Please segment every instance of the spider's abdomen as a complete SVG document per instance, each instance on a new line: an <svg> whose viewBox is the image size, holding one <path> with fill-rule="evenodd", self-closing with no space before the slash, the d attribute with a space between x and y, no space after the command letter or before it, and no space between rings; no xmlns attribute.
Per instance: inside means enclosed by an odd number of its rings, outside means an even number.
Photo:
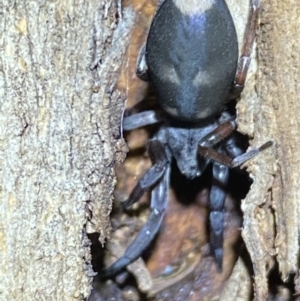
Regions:
<svg viewBox="0 0 300 301"><path fill-rule="evenodd" d="M224 0L166 0L159 9L153 21L148 37L146 48L146 60L148 65L150 79L157 93L160 104L165 110L175 118L187 121L198 121L215 115L220 111L226 100L236 72L238 56L238 48L235 28L230 14Z"/></svg>

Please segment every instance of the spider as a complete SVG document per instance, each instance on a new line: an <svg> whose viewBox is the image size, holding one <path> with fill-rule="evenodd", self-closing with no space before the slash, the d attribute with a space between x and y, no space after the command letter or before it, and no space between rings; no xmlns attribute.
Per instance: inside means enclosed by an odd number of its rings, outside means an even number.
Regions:
<svg viewBox="0 0 300 301"><path fill-rule="evenodd" d="M209 217L211 250L219 270L222 271L223 253L224 204L230 168L237 167L272 145L272 140L245 153L238 147L237 138L234 133L237 127L234 116L228 109L228 103L239 96L243 89L250 61L250 56L254 41L259 8L259 0L250 0L250 11L243 44L242 55L238 59L238 49L237 38L232 18L224 0L166 0L161 2L151 25L146 44L141 50L137 66L137 77L151 83L158 97L158 101L162 110L158 111L150 110L134 114L123 119L123 130L127 131L153 124L158 124L158 129L148 143L148 150L153 166L146 172L123 204L125 208L137 202L146 190L151 189L151 211L148 220L135 239L129 246L122 257L109 267L102 270L102 276L106 278L113 276L139 257L156 235L160 227L167 204L170 181L171 161L174 157L181 173L191 179L200 176L207 167L212 165L213 180L210 192L210 212Z"/></svg>

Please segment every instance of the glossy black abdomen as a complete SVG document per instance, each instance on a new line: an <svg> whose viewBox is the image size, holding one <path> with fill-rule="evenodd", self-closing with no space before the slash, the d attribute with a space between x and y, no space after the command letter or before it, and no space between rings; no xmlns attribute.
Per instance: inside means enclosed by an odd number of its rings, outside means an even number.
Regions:
<svg viewBox="0 0 300 301"><path fill-rule="evenodd" d="M196 2L192 0L166 0L162 5L154 18L148 37L146 48L146 58L149 70L150 79L158 95L160 105L175 118L194 122L213 116L220 111L225 102L236 72L238 53L237 39L234 25L228 9L223 0L209 0ZM192 2L198 4L193 14L184 12L184 7L179 8L178 3L183 6ZM206 4L205 8L201 7L201 2Z"/></svg>

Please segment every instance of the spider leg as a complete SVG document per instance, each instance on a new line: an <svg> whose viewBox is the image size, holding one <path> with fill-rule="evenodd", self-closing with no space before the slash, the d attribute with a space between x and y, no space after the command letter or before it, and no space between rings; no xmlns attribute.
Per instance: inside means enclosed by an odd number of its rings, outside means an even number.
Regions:
<svg viewBox="0 0 300 301"><path fill-rule="evenodd" d="M198 150L199 154L202 156L224 165L230 168L233 168L239 166L256 156L261 152L273 145L273 141L271 140L257 148L254 148L247 152L242 154L238 149L233 136L226 138L231 135L237 127L235 121L231 119L231 115L230 117L225 111L219 124L216 128L207 134L199 141ZM230 153L231 157L216 150L212 148L224 139L227 138L226 145L226 150ZM230 150L232 153L231 155Z"/></svg>
<svg viewBox="0 0 300 301"><path fill-rule="evenodd" d="M236 135L233 135L225 141L224 148L222 149L226 150L226 153L232 158L236 158L242 155L244 152L242 148L238 146L238 143Z"/></svg>
<svg viewBox="0 0 300 301"><path fill-rule="evenodd" d="M148 146L148 150L152 163L153 161L153 166L149 169L139 181L135 187L126 201L122 203L123 208L127 208L139 200L146 191L160 180L165 172L168 165L168 159L165 151L164 146L160 141L155 139L156 140L150 140Z"/></svg>
<svg viewBox="0 0 300 301"><path fill-rule="evenodd" d="M233 99L239 96L243 90L247 74L251 60L251 54L255 38L260 6L260 0L250 0L250 11L244 36L244 40L243 44L242 53L239 59L238 66L234 82L228 97L228 99Z"/></svg>
<svg viewBox="0 0 300 301"><path fill-rule="evenodd" d="M199 145L203 147L211 148L223 140L231 134L236 128L237 127L235 122L233 121L227 121L225 122L220 124L212 131L206 135L199 141Z"/></svg>
<svg viewBox="0 0 300 301"><path fill-rule="evenodd" d="M170 166L168 166L165 172L161 181L156 185L152 191L151 196L151 212L149 216L148 220L142 229L134 240L131 244L126 250L124 255L108 268L104 269L101 275L102 278L108 278L112 276L124 268L138 258L141 254L147 247L153 239L158 231L159 230L167 203L168 197L169 182Z"/></svg>
<svg viewBox="0 0 300 301"><path fill-rule="evenodd" d="M162 117L159 112L153 110L149 110L139 113L137 113L127 117L125 117L124 116L122 125L123 131L127 131L142 127L148 125L157 123L161 121Z"/></svg>
<svg viewBox="0 0 300 301"><path fill-rule="evenodd" d="M198 146L198 150L201 156L211 159L216 162L218 162L230 168L234 168L241 165L247 161L253 158L259 154L261 152L265 150L273 145L273 141L271 140L257 148L254 148L247 152L233 159L232 158L217 151L211 148L201 146Z"/></svg>
<svg viewBox="0 0 300 301"><path fill-rule="evenodd" d="M146 45L143 45L140 50L139 53L137 61L136 72L137 77L142 80L145 81L149 81L148 68L148 66L145 54L146 52ZM159 0L157 7L157 11L158 10L165 0Z"/></svg>
<svg viewBox="0 0 300 301"><path fill-rule="evenodd" d="M156 175L156 182L158 181L157 185L153 189L151 193L151 211L148 220L138 235L125 251L124 255L109 267L103 270L100 276L102 278L109 278L124 268L138 258L151 242L155 236L160 226L167 203L168 199L169 182L170 172L170 165L164 150L164 158L160 160L164 163L163 170L159 167L160 171ZM152 140L150 143L151 155L162 155L161 152L163 148L163 144L157 140ZM129 197L128 203L130 204L139 199L135 197L133 202Z"/></svg>
<svg viewBox="0 0 300 301"><path fill-rule="evenodd" d="M223 257L223 243L224 221L224 206L226 195L225 188L227 184L229 176L229 168L214 161L213 166L213 181L210 193L210 205L211 209L209 218L210 222L210 242L211 250L215 258L219 271L222 271Z"/></svg>
<svg viewBox="0 0 300 301"><path fill-rule="evenodd" d="M143 45L140 50L138 57L136 69L136 74L138 78L144 81L149 81L148 70L148 66L146 60L145 54L146 50L146 45Z"/></svg>

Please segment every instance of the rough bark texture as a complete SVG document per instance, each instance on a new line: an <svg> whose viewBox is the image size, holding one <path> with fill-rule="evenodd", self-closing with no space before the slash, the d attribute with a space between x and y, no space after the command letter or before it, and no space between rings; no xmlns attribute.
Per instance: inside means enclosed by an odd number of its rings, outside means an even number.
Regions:
<svg viewBox="0 0 300 301"><path fill-rule="evenodd" d="M0 163L1 187L0 216L0 300L80 300L88 294L91 274L89 244L85 232L99 232L101 242L109 233L108 219L114 182L113 164L122 161L125 149L119 130L124 97L120 92L113 90L132 27L133 15L129 10L124 11L122 21L116 18L117 8L114 0L98 1L10 1L4 0L0 5ZM300 52L298 40L300 33L300 3L296 0L263 0L258 35L257 59L252 61L246 87L238 106L239 131L246 133L252 138L251 145L259 145L273 138L276 144L247 165L255 181L247 197L242 203L244 221L242 234L253 264L255 285L254 290L256 300L266 300L269 294L268 273L276 261L283 280L287 280L290 274L298 271L299 243L299 194L298 189L300 148L298 87ZM251 279L243 263L239 260L223 291L222 300L248 300L252 294L249 285ZM237 0L228 0L232 5L233 14L240 40L243 33L249 1ZM300 278L295 278L296 293L300 293Z"/></svg>
<svg viewBox="0 0 300 301"><path fill-rule="evenodd" d="M125 10L122 21L117 18L116 1L16 1L4 0L0 5L0 169L1 187L0 210L0 300L81 300L89 294L92 271L90 264L90 250L86 232L98 231L102 241L109 233L108 219L115 179L113 165L123 159L125 148L119 130L124 98L118 91L113 92L119 68L129 40L133 17L131 10Z"/></svg>
<svg viewBox="0 0 300 301"><path fill-rule="evenodd" d="M252 161L249 169L254 177L254 183L242 206L244 213L244 225L242 233L253 264L255 285L255 300L266 300L268 295L268 286L267 279L268 273L273 266L275 260L278 262L282 280L287 280L290 273L295 273L298 269L299 243L299 177L300 139L299 133L300 119L299 110L298 87L300 52L298 38L300 31L299 21L300 13L300 1L288 0L277 0L271 1L263 0L258 34L258 70L255 89L257 93L255 98L247 96L248 86L243 96L247 101L241 101L239 105L239 130L246 133L254 138L251 144L258 145L272 138L275 142L274 147ZM297 286L295 291L299 293Z"/></svg>

